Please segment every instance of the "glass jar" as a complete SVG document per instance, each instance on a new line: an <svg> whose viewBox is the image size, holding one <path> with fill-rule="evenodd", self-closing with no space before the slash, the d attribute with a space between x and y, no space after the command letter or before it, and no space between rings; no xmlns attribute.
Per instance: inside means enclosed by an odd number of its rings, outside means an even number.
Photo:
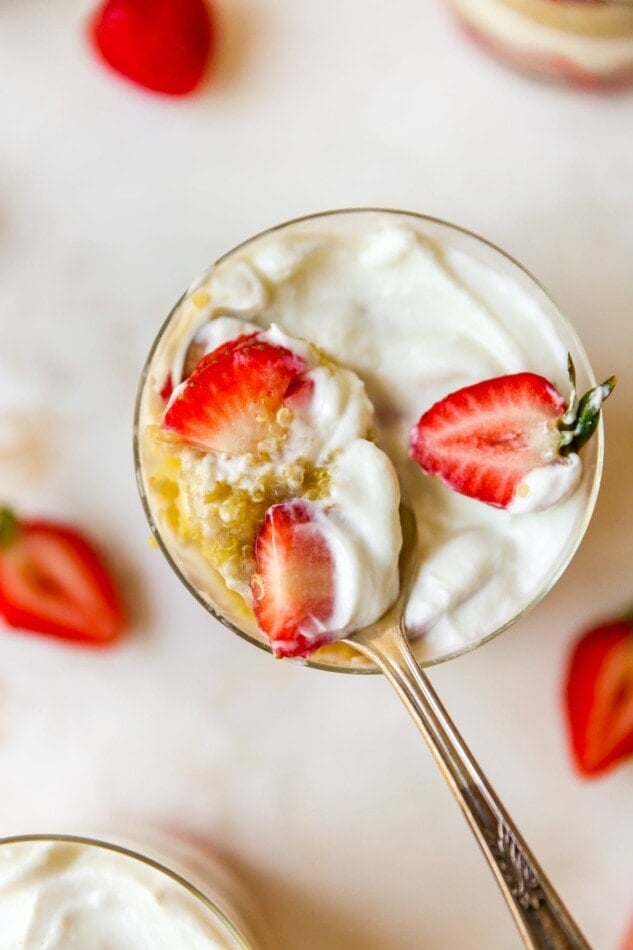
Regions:
<svg viewBox="0 0 633 950"><path fill-rule="evenodd" d="M511 0L450 0L467 32L500 60L522 71L541 78L561 81L584 89L605 89L622 87L633 82L633 5L624 0Z"/></svg>
<svg viewBox="0 0 633 950"><path fill-rule="evenodd" d="M154 438L165 404L164 384L178 362L181 380L183 346L202 323L225 313L267 323L267 294L273 294L275 286L282 287L293 308L280 319L278 306L274 317L292 334L300 311L293 287L307 287L309 268L302 263L304 253L321 262L313 274L320 275L322 260L310 247L349 246L374 234L387 236L375 253L406 253L411 244L432 249L425 252L455 287L461 301L467 293L478 313L481 306L497 321L509 321L509 334L522 340L540 372L545 365L549 341L556 339L556 348L574 359L580 392L596 384L586 355L573 330L537 281L510 257L477 235L442 221L413 213L375 209L352 209L311 216L286 223L249 239L223 256L181 297L159 332L142 374L135 416L135 462L140 493L155 539L181 580L210 613L231 630L262 649L270 649L243 597L228 589L203 552L194 532L184 533L173 501L179 497L179 468L173 466L168 445ZM602 463L602 427L583 450L583 476L572 498L565 528L560 521L529 549L542 550L542 538L549 535L547 561L539 555L535 578L528 587L523 576L522 593L511 605L506 597L487 597L483 583L479 610L470 594L456 598L455 611L461 611L459 630L445 632L441 625L428 624L421 636L412 628L413 650L422 666L441 662L473 649L506 629L543 597L568 565L586 529L596 499ZM374 672L374 666L346 644L336 643L320 648L310 657L309 665L323 669L351 672ZM327 352L330 335L336 335L343 320L341 306L319 308L319 327L300 331ZM370 366L378 418L404 417L405 411L394 413L391 396L380 409L380 396L398 385L405 404L409 389L389 373L377 384ZM406 334L396 339L406 339L405 361L428 343L421 312L407 303L406 313L417 314ZM377 338L363 305L346 300L345 319L359 319L348 339ZM425 503L425 511L416 516L422 529L432 506L444 504L427 484L422 497L416 483L407 491L405 468L402 489L413 505ZM433 325L451 354L458 345L457 337L427 305ZM398 283L396 297L388 298L377 289L376 299L393 320L402 284ZM493 549L491 537L460 530L466 542ZM260 268L280 267L281 277L260 279L251 265L256 258ZM529 322L520 330L523 316L539 311L539 329ZM341 275L332 278L331 296L335 301ZM364 287L370 276L367 270L352 285ZM473 527L474 510L468 509L466 527ZM366 267L377 270L376 258L368 256ZM489 288L483 275L492 275L496 290ZM517 310L507 303L515 297L523 302ZM462 605L470 596L473 614ZM477 516L488 521L482 505ZM466 576L463 564L454 574ZM555 520L565 512L558 505ZM288 247L298 249L296 261ZM440 365L439 387L445 372ZM420 376L420 362L413 367Z"/></svg>
<svg viewBox="0 0 633 950"><path fill-rule="evenodd" d="M0 928L2 947L19 947L23 950L63 950L68 947L88 950L97 945L104 950L135 950L140 946L150 946L155 950L260 950L235 905L235 897L223 868L209 866L210 873L200 874L186 855L177 868L170 859L170 868L156 858L121 845L92 838L70 835L25 835L0 839Z"/></svg>

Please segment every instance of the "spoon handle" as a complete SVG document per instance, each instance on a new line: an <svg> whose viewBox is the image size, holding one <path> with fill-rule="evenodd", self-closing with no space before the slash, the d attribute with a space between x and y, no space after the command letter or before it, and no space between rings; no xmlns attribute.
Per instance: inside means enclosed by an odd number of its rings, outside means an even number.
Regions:
<svg viewBox="0 0 633 950"><path fill-rule="evenodd" d="M503 894L526 946L540 950L591 950L589 945L531 852L461 737L424 672L420 669L398 624L390 622L365 639L362 632L354 638L354 646L374 661L395 688L426 741L475 835Z"/></svg>

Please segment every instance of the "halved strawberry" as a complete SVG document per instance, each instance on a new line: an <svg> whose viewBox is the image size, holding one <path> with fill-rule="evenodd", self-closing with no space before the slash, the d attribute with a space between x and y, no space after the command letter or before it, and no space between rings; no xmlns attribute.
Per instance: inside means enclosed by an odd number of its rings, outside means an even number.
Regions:
<svg viewBox="0 0 633 950"><path fill-rule="evenodd" d="M633 617L613 621L586 631L576 642L570 656L565 683L565 705L572 756L578 771L585 776L592 776L604 771L620 760L633 755Z"/></svg>
<svg viewBox="0 0 633 950"><path fill-rule="evenodd" d="M589 391L578 402L575 395L575 375L571 358L568 363L573 392L568 405L551 382L539 375L526 372L498 377L480 382L449 394L426 411L411 431L409 453L427 473L437 476L453 490L501 508L506 508L523 491L529 491L523 480L534 470L550 464L560 464L571 453L576 453L592 435L597 425L602 404L615 386L615 376ZM545 507L560 499L560 494L540 506Z"/></svg>
<svg viewBox="0 0 633 950"><path fill-rule="evenodd" d="M179 436L183 441L205 451L243 454L256 451L259 443L281 433L275 419L289 386L308 367L304 359L284 347L266 342L255 333L242 336L225 344L203 357L168 407L163 420L163 428Z"/></svg>
<svg viewBox="0 0 633 950"><path fill-rule="evenodd" d="M104 644L115 640L121 633L124 621L123 609L111 579L93 546L77 531L54 522L34 520L18 521L8 509L0 509L0 613L10 626L58 637L97 644Z"/></svg>
<svg viewBox="0 0 633 950"><path fill-rule="evenodd" d="M213 25L210 8L206 0L105 0L96 11L90 26L91 37L96 48L108 65L127 78L148 89L172 95L183 95L192 91L202 79L213 42Z"/></svg>
<svg viewBox="0 0 633 950"><path fill-rule="evenodd" d="M277 657L306 657L318 647L332 641L332 634L328 630L328 623L332 616L334 600L334 567L332 554L315 518L314 507L303 500L273 506L267 511L265 521L256 539L255 548L256 571L252 583L254 610L259 627L268 638Z"/></svg>

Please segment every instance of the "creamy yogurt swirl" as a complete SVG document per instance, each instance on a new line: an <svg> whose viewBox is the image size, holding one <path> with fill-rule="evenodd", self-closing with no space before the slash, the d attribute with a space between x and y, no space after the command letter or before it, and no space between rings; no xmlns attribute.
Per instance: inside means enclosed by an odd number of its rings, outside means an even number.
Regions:
<svg viewBox="0 0 633 950"><path fill-rule="evenodd" d="M177 950L236 950L239 944L222 922L195 894L163 871L133 856L102 846L71 841L40 840L3 843L0 849L0 946L6 950Z"/></svg>

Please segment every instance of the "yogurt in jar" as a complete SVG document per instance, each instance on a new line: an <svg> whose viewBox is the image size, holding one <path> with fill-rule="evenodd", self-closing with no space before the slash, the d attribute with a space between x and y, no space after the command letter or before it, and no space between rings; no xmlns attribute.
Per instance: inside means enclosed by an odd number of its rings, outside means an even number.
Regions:
<svg viewBox="0 0 633 950"><path fill-rule="evenodd" d="M528 370L548 378L564 396L568 393L567 356L569 348L582 368L585 358L574 337L541 290L516 266L478 239L442 225L395 213L356 212L299 221L258 237L227 255L188 291L171 316L150 361L140 401L139 424L141 476L149 510L170 557L196 592L225 614L234 612L234 623L256 637L247 606L228 599L195 545L174 531L174 499L179 493L176 474L171 485L166 460L145 433L160 422L165 405L160 393L169 374L179 381L186 349L209 332L215 321L238 318L264 330L274 324L280 331L311 342L336 363L353 371L361 381L374 411L372 427L376 445L393 462L404 498L414 510L418 526L420 566L407 608L406 624L419 658L428 663L459 652L507 625L551 584L568 559L582 533L592 493L596 450L586 446L588 461L571 495L545 511L498 510L457 494L426 475L408 456L408 432L424 411L452 391L486 378ZM383 531L393 564L397 562L399 535ZM336 647L319 650L314 659L337 663ZM371 526L373 509L369 503L362 515ZM538 491L561 490L541 483Z"/></svg>
<svg viewBox="0 0 633 950"><path fill-rule="evenodd" d="M629 3L616 0L450 0L466 29L498 58L536 76L563 81L584 88L619 88L633 82L633 11Z"/></svg>
<svg viewBox="0 0 633 950"><path fill-rule="evenodd" d="M0 946L5 950L122 950L176 950L244 950L246 945L221 912L185 882L159 866L131 852L83 839L38 838L7 840L0 844Z"/></svg>

